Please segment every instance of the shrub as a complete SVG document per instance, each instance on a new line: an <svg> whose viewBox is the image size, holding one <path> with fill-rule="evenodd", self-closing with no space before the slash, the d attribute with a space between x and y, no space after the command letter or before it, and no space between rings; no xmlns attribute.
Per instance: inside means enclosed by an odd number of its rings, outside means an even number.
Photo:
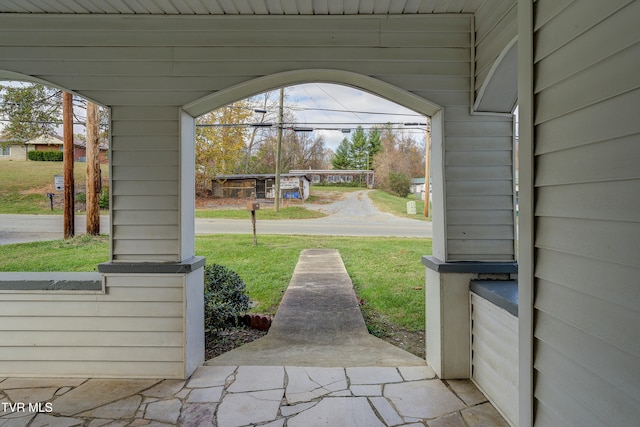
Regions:
<svg viewBox="0 0 640 427"><path fill-rule="evenodd" d="M411 180L406 175L397 173L390 173L388 181L389 189L395 194L400 197L407 197L410 192Z"/></svg>
<svg viewBox="0 0 640 427"><path fill-rule="evenodd" d="M34 150L28 152L28 159L34 161L63 161L63 152L50 150L51 151L38 151Z"/></svg>
<svg viewBox="0 0 640 427"><path fill-rule="evenodd" d="M205 267L204 274L204 308L205 330L212 331L217 331L227 326L236 326L238 322L238 317L246 313L249 307L249 298L245 291L245 284L238 274L231 270L223 266L216 264L212 264Z"/></svg>
<svg viewBox="0 0 640 427"><path fill-rule="evenodd" d="M43 151L43 160L46 161L54 161L59 162L63 161L63 152L59 151Z"/></svg>

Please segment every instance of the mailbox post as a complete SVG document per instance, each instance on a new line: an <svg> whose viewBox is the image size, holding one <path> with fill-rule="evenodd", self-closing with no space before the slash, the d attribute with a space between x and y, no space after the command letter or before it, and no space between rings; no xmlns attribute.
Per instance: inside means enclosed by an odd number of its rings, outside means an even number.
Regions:
<svg viewBox="0 0 640 427"><path fill-rule="evenodd" d="M49 199L50 203L50 208L52 212L53 210L53 201L54 193L46 193L46 194Z"/></svg>
<svg viewBox="0 0 640 427"><path fill-rule="evenodd" d="M256 228L256 210L259 210L260 206L261 205L257 202L253 201L249 201L246 205L246 209L250 211L251 211L252 223L253 233L253 237L254 245L257 245Z"/></svg>

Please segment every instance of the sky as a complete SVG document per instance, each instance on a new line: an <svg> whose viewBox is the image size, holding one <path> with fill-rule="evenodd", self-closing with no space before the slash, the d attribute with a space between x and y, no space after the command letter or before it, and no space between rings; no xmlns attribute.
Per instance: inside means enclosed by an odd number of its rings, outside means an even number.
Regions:
<svg viewBox="0 0 640 427"><path fill-rule="evenodd" d="M318 134L324 137L328 148L335 149L344 138L349 137L349 133L344 133L339 129L349 129L353 130L360 124L366 129L375 124L393 123L395 128L404 129L418 140L425 140L426 120L424 116L380 97L351 87L341 85L322 83L310 83L285 88L285 105L293 110L298 126L314 128L314 136ZM422 126L404 126L405 123L420 123Z"/></svg>

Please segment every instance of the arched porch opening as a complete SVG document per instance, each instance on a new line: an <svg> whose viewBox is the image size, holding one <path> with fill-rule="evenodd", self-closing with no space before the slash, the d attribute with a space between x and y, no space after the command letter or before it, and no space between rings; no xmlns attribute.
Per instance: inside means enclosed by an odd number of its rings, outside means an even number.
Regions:
<svg viewBox="0 0 640 427"><path fill-rule="evenodd" d="M442 121L437 119L442 113L442 107L430 101L385 82L371 77L341 70L299 70L275 74L252 80L220 91L202 98L184 106L182 110L181 129L189 131L182 134L181 146L183 151L183 159L192 155L195 138L195 118L212 110L251 96L282 87L306 83L331 83L355 88L381 97L410 109L423 116L436 117L436 121L431 123L431 132L441 136L442 132L441 126ZM434 184L434 197L443 197ZM442 211L433 214L434 218L443 217ZM440 139L436 139L438 143L431 142L440 148L442 144ZM437 170L433 172L434 176L443 172L435 166ZM195 179L183 175L183 181ZM182 215L185 219L189 217L188 210ZM441 152L434 157L442 159ZM188 240L188 236L184 235L183 242ZM191 245L183 250L191 251ZM443 208L442 203L436 210ZM183 174L188 171L183 168ZM183 163L183 167L189 166ZM440 176L439 181L444 179Z"/></svg>
<svg viewBox="0 0 640 427"><path fill-rule="evenodd" d="M396 303L389 302L390 311L396 310L400 311L410 303L414 308L412 312L411 308L406 311L411 313L412 319L418 318L419 326L415 326L417 322L413 321L411 328L411 331L416 331L415 335L419 334L415 328L418 328L423 335L415 340L416 344L411 347L416 348L421 348L420 356L424 358L424 330L425 326L424 313L424 292L423 288L424 284L424 273L419 271L421 270L419 262L421 255L430 254L431 250L429 240L425 241L423 245L421 245L415 240L413 240L411 253L411 265L407 266L407 274L412 277L406 282L413 284L414 290L409 292L401 292L404 294L411 294L411 296L407 295L402 297L398 296L398 300L404 298L406 299L405 304ZM349 137L349 135L340 134L340 130L344 130L344 127L348 127L355 128L358 120L360 120L364 122L365 127L374 125L383 127L384 123L393 122L393 133L397 132L398 138L401 138L400 133L403 132L400 128L404 126L403 120L401 116L410 117L404 119L404 122L420 122L421 126L419 131L415 131L417 123L406 123L406 125L414 125L412 126L407 126L408 132L418 132L416 136L412 136L417 139L421 150L423 149L425 144L426 121L427 116L417 113L412 110L402 109L402 112L397 112L398 116L392 117L393 113L389 111L396 111L391 108L391 104L376 96L367 96L367 104L371 107L365 107L361 103L361 110L372 111L372 110L377 112L377 114L383 114L379 111L384 111L390 116L371 116L376 123L371 123L365 119L356 118L351 125L344 125L340 123L332 125L332 127L338 126L343 128L336 131L340 135L340 139ZM399 219L400 224L405 226L399 235L403 237L431 237L431 222L423 222ZM346 224L338 224L339 220L330 221L333 217L321 219L318 224L308 225L308 235L318 234L322 234L322 232L318 233L320 227L328 231L334 230L334 232L327 234L344 235L352 235L352 232ZM335 81L341 81L346 79L332 77L332 84L327 84L324 87L328 92L330 87L335 88L336 92L330 91L334 94L331 98L342 101L340 104L347 104L336 108L345 108L345 111L349 111L347 105L357 104L357 101L350 102L348 95L342 98L335 95L339 87L343 87L343 91L347 91L347 88L354 88L354 83L347 86L343 84L335 84ZM357 229L365 225L363 221L372 221L367 224L370 229L381 229L384 225L384 215L373 217L365 217L364 212L369 210L363 208L362 212L363 212L362 216L359 216L361 222L353 221L350 226ZM218 114L223 115L222 111L231 111L246 110L250 111L254 107L248 106L244 103L240 103L236 104L225 104L232 107L229 109L220 109ZM301 78L294 77L292 80L306 83L308 78L315 78L320 73L315 73L314 70L310 70L307 77L307 71L301 71L297 73ZM229 172L229 174L239 174L228 178L246 181L250 181L253 179L265 179L252 173L242 177L243 172ZM420 166L412 168L413 174L406 173L410 178L420 177L424 177L425 171L424 163ZM270 200L260 200L261 204L261 208L257 213L259 218L264 212L273 200L272 195ZM216 256L212 254L212 252L202 251L202 246L200 246L201 250L200 251L196 251L198 255L206 256L211 262L215 262ZM393 87L390 89L386 89L386 93L391 93L396 92L400 94L400 97L408 95L405 92ZM271 87L264 85L262 86L252 85L256 87L253 89L259 93L263 93ZM269 234L269 231L263 232L259 229L265 227L266 223L278 223L282 221L270 221L262 222L262 220L258 227L259 231L265 234ZM264 182L262 183L262 192L258 188L256 194L259 199L265 199ZM380 281L378 286L383 286L386 288L397 289L392 286L387 286L397 283L395 282L388 282L388 284L381 282ZM267 128L267 130L273 137L276 133L275 128L279 124L273 124L274 127ZM359 296L367 300L367 307L373 307L376 305L371 305L369 298L365 293ZM237 100L236 97L241 95L230 96L226 94L223 99L227 102L227 100ZM416 155L417 160L424 162L425 158L423 153ZM432 109L431 103L427 102L422 102L427 110ZM253 119L249 119L248 122L257 121L257 117L262 117L260 111ZM319 121L321 122L331 123L331 117L322 117L325 119ZM350 75L349 75L347 80L351 82L357 82L356 78ZM277 112L277 105L273 104L268 110ZM307 122L303 120L300 124L300 126L308 126L308 123L314 123L313 121ZM267 121L271 123L278 120L277 117L271 117ZM243 188L241 192L245 197L248 197L248 192ZM269 170L262 170L261 173L269 173L273 174L273 169ZM277 79L270 78L264 80L268 83L273 81L277 81ZM381 230L381 235L392 236L384 230ZM299 231L295 231L296 234L307 234L307 232L301 230ZM196 196L200 206L202 201L201 196ZM218 220L209 220L213 229L215 224L212 224ZM422 304L419 310L415 310L416 304ZM222 189L219 189L218 197L222 197ZM212 201L212 199L207 198L205 199L213 203L219 203L216 201ZM217 233L226 233L226 231L222 230L213 232ZM343 73L337 72L333 73L339 77ZM406 255L402 265L407 265ZM286 165L283 169L284 174L288 171ZM412 101L416 98L410 94L408 94ZM286 133L293 132L287 127L285 132ZM230 122L225 122L223 123L237 124L237 122L232 121ZM307 248L314 248L313 243L308 243L312 246L307 246ZM254 272L246 272L250 278L253 273ZM318 82L310 79L309 83L316 83ZM264 243L259 235L257 240ZM374 247L378 244L375 242L370 243ZM242 93L243 95L248 92L239 91L236 93ZM373 106L376 102L382 104L378 106ZM287 122L288 127L291 122L291 117ZM357 91L352 90L348 90L348 93L352 93ZM398 278L398 283L402 282L402 278ZM364 111L358 111L358 113L366 114ZM208 107L202 110L209 112ZM293 225L292 226L305 228L303 226ZM313 106L313 103L309 102L308 106ZM260 271L261 267L256 267L256 270ZM414 105L418 105L418 102L413 101ZM321 83L326 83L327 77ZM407 138L413 138L408 133ZM370 162L373 164L373 154ZM233 203L233 200L227 200L227 202ZM391 295L390 300L396 300ZM366 92L368 93L372 93L372 89ZM422 206L418 206L418 210L419 212ZM238 221L244 225L245 221ZM397 325L403 325L403 323L398 322ZM349 215L358 215L357 212ZM303 92L303 89L299 89L299 92ZM421 251L415 251L421 247ZM260 306L265 307L261 305L256 309L260 310ZM371 79L365 79L363 80L371 81ZM297 167L294 169L301 169L303 168ZM305 223L307 221L300 221L301 223ZM214 126L212 125L201 125L204 126ZM250 227L247 229L250 234ZM357 90L362 90L359 86ZM273 168L273 163L269 165ZM365 195L364 199L369 199ZM419 216L423 216L421 211ZM389 262L393 265L393 260ZM286 282L282 284L286 287ZM420 315L415 315L416 311ZM236 228L235 223L232 227ZM217 105L215 102L211 105ZM235 113L226 113L230 115ZM228 129L226 125L223 128ZM413 224L408 224L409 222L413 222ZM408 230L411 227L413 231ZM381 86L389 86L384 84ZM309 175L313 172L309 171ZM378 178L376 178L376 182L378 182ZM356 283L356 279L354 279L354 283ZM266 306L267 310L270 306ZM370 319L366 315L365 318ZM277 97L277 89L276 92L276 99ZM335 151L335 146L332 147ZM413 113L410 115L406 113ZM318 135L315 133L311 135ZM255 184L254 185L254 189L256 189ZM393 270L395 268L389 267ZM390 129L389 134L392 132ZM243 98L239 98L241 101ZM347 219L343 219L345 222ZM253 282L247 282L248 284ZM220 175L225 175L221 173ZM327 220L327 222L322 221Z"/></svg>
<svg viewBox="0 0 640 427"><path fill-rule="evenodd" d="M432 174L434 178L434 183L433 198L435 207L437 198L443 200L443 193L436 189L438 180L442 181L442 170L441 166L442 154L442 107L435 103L383 81L361 74L341 70L325 69L303 69L269 75L255 79L224 89L183 106L181 118L181 129L186 130L182 135L181 144L181 150L187 150L182 156L192 156L195 140L195 118L210 111L251 96L281 87L305 83L333 83L352 87L381 97L410 109L420 114L431 118ZM440 211L434 208L433 217L434 228L438 228L435 224L443 217L443 204L440 204ZM182 175L184 179L196 179ZM435 178L438 174L441 178ZM188 172L183 169L183 173Z"/></svg>

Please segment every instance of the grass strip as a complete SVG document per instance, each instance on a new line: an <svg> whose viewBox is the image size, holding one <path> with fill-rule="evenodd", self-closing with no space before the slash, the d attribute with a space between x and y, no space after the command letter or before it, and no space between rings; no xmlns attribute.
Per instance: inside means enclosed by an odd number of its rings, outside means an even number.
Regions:
<svg viewBox="0 0 640 427"><path fill-rule="evenodd" d="M209 235L196 237L196 254L207 257L207 263L221 264L237 272L247 284L247 291L255 306L252 311L267 314L274 314L290 280L301 250L311 248L331 248L339 250L351 278L367 319L379 319L381 324L390 323L409 330L424 330L425 321L424 268L421 263L421 256L431 254L431 239L408 238L263 235L255 247L251 235ZM61 240L0 246L0 271L96 271L99 263L107 261L109 257L109 245L107 236L90 237L80 236L66 241ZM370 329L375 329L376 325L369 325Z"/></svg>
<svg viewBox="0 0 640 427"><path fill-rule="evenodd" d="M378 209L385 212L391 213L397 216L424 221L429 221L432 219L424 217L424 201L416 199L414 195L410 195L406 198L402 198L385 192L380 190L375 190L369 193L369 196ZM416 214L407 214L407 202L411 201L415 201L416 205Z"/></svg>

